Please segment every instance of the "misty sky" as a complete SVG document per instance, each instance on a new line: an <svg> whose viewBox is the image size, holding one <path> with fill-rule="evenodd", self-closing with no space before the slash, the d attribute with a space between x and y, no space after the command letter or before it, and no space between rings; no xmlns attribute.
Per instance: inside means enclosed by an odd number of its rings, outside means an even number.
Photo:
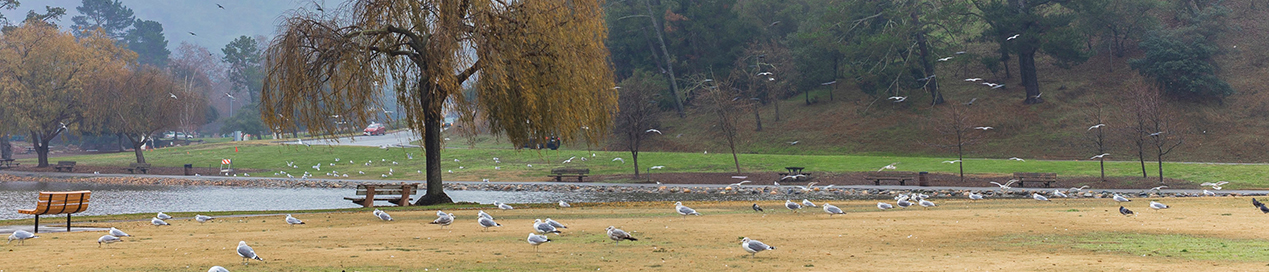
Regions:
<svg viewBox="0 0 1269 272"><path fill-rule="evenodd" d="M235 38L244 35L248 36L263 35L270 38L274 35L280 18L294 9L302 7L312 9L314 1L325 4L337 5L345 1L331 0L120 0L123 4L134 11L134 16L139 19L157 21L163 25L165 35L169 42L168 47L172 51L183 41L200 45L218 54L223 47ZM71 17L80 15L75 8L81 5L82 0L21 0L21 6L16 10L5 10L0 12L16 23L23 19L28 11L33 10L43 13L45 6L65 7L68 14L56 23L64 29L73 24ZM223 10L216 7L217 2L224 6ZM192 36L187 32L194 32L198 36Z"/></svg>

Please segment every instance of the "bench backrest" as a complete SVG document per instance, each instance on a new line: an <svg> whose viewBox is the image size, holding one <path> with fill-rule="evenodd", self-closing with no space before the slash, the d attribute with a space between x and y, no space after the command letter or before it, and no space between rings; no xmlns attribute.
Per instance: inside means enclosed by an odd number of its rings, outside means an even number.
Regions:
<svg viewBox="0 0 1269 272"><path fill-rule="evenodd" d="M70 191L68 192L40 192L39 199L34 214L65 214L81 212L86 210L88 206L88 202L91 192L89 191Z"/></svg>
<svg viewBox="0 0 1269 272"><path fill-rule="evenodd" d="M1056 179L1057 175L1056 173L1035 173L1017 172L1013 174L1017 178L1021 178L1042 179Z"/></svg>
<svg viewBox="0 0 1269 272"><path fill-rule="evenodd" d="M417 191L418 183L408 183L410 184L359 184L357 187L356 195L366 195L368 187L374 187L374 195L403 195L403 185L405 190L409 190L405 194L414 196Z"/></svg>
<svg viewBox="0 0 1269 272"><path fill-rule="evenodd" d="M141 167L144 168L149 168L151 164L147 163L130 163L130 167L133 168Z"/></svg>
<svg viewBox="0 0 1269 272"><path fill-rule="evenodd" d="M890 178L897 177L905 177L903 178L912 177L916 177L917 173L912 172L894 171L870 172L872 171L866 173L868 177L886 177Z"/></svg>
<svg viewBox="0 0 1269 272"><path fill-rule="evenodd" d="M552 174L589 174L589 169L587 168L583 169L567 168L560 168L558 169L554 169L552 170Z"/></svg>
<svg viewBox="0 0 1269 272"><path fill-rule="evenodd" d="M58 165L61 166L70 165L74 165L77 163L74 161L58 161Z"/></svg>

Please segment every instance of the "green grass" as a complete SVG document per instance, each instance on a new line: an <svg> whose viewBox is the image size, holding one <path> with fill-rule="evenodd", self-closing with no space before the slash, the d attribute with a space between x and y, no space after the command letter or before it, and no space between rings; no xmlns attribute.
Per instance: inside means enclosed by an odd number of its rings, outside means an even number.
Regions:
<svg viewBox="0 0 1269 272"><path fill-rule="evenodd" d="M1269 260L1269 241L1246 239L1232 239L1205 237L1181 234L1156 234L1109 232L1094 232L1077 235L1013 235L1002 237L1004 241L1021 246L1047 246L1065 247L1102 252L1129 254L1137 256L1148 256L1181 258L1195 260L1207 260L1264 261Z"/></svg>
<svg viewBox="0 0 1269 272"><path fill-rule="evenodd" d="M423 180L425 176L417 171L424 169L422 149L404 148L379 149L374 147L286 146L257 141L208 144L167 148L146 152L147 161L157 166L172 167L193 164L197 167L216 167L223 158L233 159L235 168L260 170L252 176L269 176L278 171L285 171L297 176L307 171L320 178L331 170L349 174L350 179L392 179ZM446 149L442 152L444 176L452 180L479 180L483 178L506 181L541 180L554 167L586 167L596 174L627 174L632 172L633 162L628 151L586 151L567 146L558 151L544 150L482 149L454 148ZM875 155L807 155L739 154L742 172L780 172L789 166L801 166L812 172L845 172L874 171L885 165L896 162L899 171L926 171L936 173L957 173L957 165L941 163L952 158ZM1165 163L1165 176L1194 182L1231 181L1225 188L1233 189L1269 188L1269 165L1245 165ZM1099 170L1095 161L1051 161L1031 160L1020 162L998 159L965 159L966 174L1007 174L1015 172L1053 172L1063 176L1098 176ZM665 165L664 169L650 172L734 172L735 168L730 153L640 152L640 167L644 169L657 165ZM89 165L124 166L136 159L131 152L122 153L59 157L53 160L70 160ZM1107 176L1140 176L1140 165L1136 162L1106 162ZM1146 164L1151 176L1155 176L1156 165ZM385 178L379 177L390 169L396 174ZM569 164L560 163L571 157L579 157ZM625 158L625 163L611 161L617 157ZM321 171L310 168L321 163ZM413 154L414 160L407 159L407 153ZM494 163L493 157L500 158L501 163ZM21 162L35 164L29 158ZM286 162L294 162L294 166L288 167Z"/></svg>

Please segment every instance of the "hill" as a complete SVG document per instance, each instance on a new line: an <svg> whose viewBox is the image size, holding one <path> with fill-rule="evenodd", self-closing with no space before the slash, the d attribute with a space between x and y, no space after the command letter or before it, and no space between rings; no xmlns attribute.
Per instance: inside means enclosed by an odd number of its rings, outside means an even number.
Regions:
<svg viewBox="0 0 1269 272"><path fill-rule="evenodd" d="M995 127L966 149L966 156L990 158L1085 159L1097 154L1087 133L1092 112L1099 107L1106 111L1110 152L1115 160L1136 160L1137 151L1124 134L1131 120L1129 88L1148 82L1128 66L1127 60L1141 56L1142 52L1131 52L1127 57L1115 58L1109 54L1099 54L1070 69L1059 68L1046 59L1037 59L1044 104L1024 105L1022 87L992 89L960 79L978 77L1012 86L1020 85L1016 70L1013 78L1004 78L1003 73L994 75L980 64L949 62L938 67L942 89L948 104L929 107L930 96L922 90L911 90L905 103L891 103L883 97L872 97L847 84L837 84L833 90L823 88L810 91L811 105L806 105L804 93L780 100L781 121L774 120L774 106L765 104L756 110L762 119L763 131L756 131L753 111L743 113L739 121L742 143L738 148L740 153L809 154L894 154L943 157L956 157L954 152L936 145L944 136L933 129L945 109L973 100L973 105L967 107L976 125ZM1163 158L1170 161L1267 162L1269 140L1261 136L1269 133L1269 93L1260 92L1269 75L1266 36L1269 20L1262 5L1252 6L1252 1L1229 1L1231 32L1217 40L1223 53L1216 58L1220 69L1219 76L1231 84L1237 93L1220 101L1194 102L1168 98L1164 103L1184 132L1184 143ZM646 147L656 151L726 152L724 143L712 129L718 120L694 106L682 120L667 111L662 118L665 137L655 137ZM995 45L980 44L969 49L971 54L990 54ZM1155 152L1146 152L1148 162Z"/></svg>

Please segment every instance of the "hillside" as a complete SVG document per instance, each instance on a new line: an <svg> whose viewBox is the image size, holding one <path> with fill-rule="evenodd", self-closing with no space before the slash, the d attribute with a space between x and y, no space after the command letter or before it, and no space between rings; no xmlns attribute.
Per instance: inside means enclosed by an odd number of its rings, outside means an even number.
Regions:
<svg viewBox="0 0 1269 272"><path fill-rule="evenodd" d="M947 62L938 67L942 89L949 105L958 105L977 97L970 111L979 124L996 128L985 133L978 142L966 148L966 156L991 158L1084 159L1097 154L1085 132L1094 123L1088 114L1100 104L1108 112L1111 155L1114 160L1136 160L1136 152L1118 130L1127 127L1126 112L1128 97L1125 93L1129 86L1146 81L1127 65L1127 59L1141 56L1141 52L1132 52L1126 58L1112 58L1107 54L1099 54L1071 69L1058 68L1045 59L1037 59L1044 102L1036 105L1022 105L1023 88L990 89L960 79L978 77L1012 86L1020 85L1015 66L1013 78L1005 79L1003 73L994 76L978 63ZM814 104L807 106L801 94L779 101L782 121L775 121L772 104L759 108L764 131L755 131L753 112L744 113L740 119L742 144L739 148L742 153L811 154L899 154L954 158L954 152L935 146L941 136L930 127L946 106L930 107L928 94L920 90L908 90L909 99L901 104L863 94L850 84L839 84L832 90L834 99L829 101L827 88L811 91ZM1266 38L1269 22L1262 3L1253 10L1249 1L1229 1L1231 32L1219 40L1223 53L1217 57L1221 75L1237 92L1221 101L1199 102L1167 100L1166 105L1186 131L1184 143L1164 158L1170 161L1268 162L1269 128L1269 93L1261 91L1269 74ZM649 150L695 152L726 152L725 143L711 130L717 119L693 106L687 118L679 119L668 111L662 118L664 137L656 137L644 147ZM970 48L970 54L990 54L995 46L981 44ZM795 146L785 142L799 141Z"/></svg>

